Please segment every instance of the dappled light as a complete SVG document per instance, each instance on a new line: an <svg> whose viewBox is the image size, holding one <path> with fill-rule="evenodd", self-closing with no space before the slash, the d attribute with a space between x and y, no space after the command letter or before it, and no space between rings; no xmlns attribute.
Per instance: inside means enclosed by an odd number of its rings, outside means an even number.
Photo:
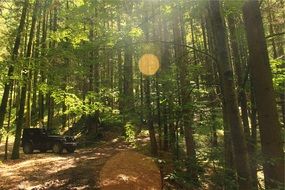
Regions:
<svg viewBox="0 0 285 190"><path fill-rule="evenodd" d="M162 186L160 171L152 159L141 154L131 151L122 151L110 158L106 163L100 172L100 182L102 190L109 190L114 189L118 190L131 189L137 190L142 189L161 189L161 184Z"/></svg>
<svg viewBox="0 0 285 190"><path fill-rule="evenodd" d="M99 147L81 149L72 154L65 153L59 156L51 153L41 154L43 153L35 153L31 155L24 156L23 161L7 161L0 165L0 189L12 189L16 186L20 189L35 189L39 188L48 189L65 189L71 187L78 189L95 188L99 186L99 173L106 160L124 148L125 149L129 146L119 139L114 143L111 142Z"/></svg>

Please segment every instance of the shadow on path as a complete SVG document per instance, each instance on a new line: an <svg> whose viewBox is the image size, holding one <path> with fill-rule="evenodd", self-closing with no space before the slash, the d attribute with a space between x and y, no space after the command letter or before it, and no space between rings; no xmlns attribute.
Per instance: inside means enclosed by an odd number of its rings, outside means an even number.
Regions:
<svg viewBox="0 0 285 190"><path fill-rule="evenodd" d="M39 190L44 189L60 189L64 190L69 189L100 189L99 179L100 171L107 160L112 156L119 152L119 151L131 149L131 147L121 139L114 139L113 141L104 143L95 147L79 149L73 154L66 154L56 155L52 153L44 153L46 154L37 153L29 155L25 155L21 152L21 159L17 160L9 160L0 165L0 190L27 189Z"/></svg>

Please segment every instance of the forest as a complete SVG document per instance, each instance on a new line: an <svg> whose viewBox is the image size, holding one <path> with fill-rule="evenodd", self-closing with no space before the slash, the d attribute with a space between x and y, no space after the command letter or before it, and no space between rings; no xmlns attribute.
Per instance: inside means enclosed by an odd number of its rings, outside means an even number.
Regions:
<svg viewBox="0 0 285 190"><path fill-rule="evenodd" d="M0 0L0 189L95 189L134 190L138 189L217 190L284 190L284 185L285 75L285 0ZM29 128L45 129L48 133L73 136L78 144L77 149L72 151L60 149L60 154L49 152L23 152L23 131Z"/></svg>

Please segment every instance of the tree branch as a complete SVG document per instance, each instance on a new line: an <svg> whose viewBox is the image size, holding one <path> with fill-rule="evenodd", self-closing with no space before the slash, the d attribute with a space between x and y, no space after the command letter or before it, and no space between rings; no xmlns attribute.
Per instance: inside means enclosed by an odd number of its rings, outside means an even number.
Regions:
<svg viewBox="0 0 285 190"><path fill-rule="evenodd" d="M267 37L266 35L266 39L268 39L272 38L276 36L284 35L285 34L285 30L284 32L277 33L268 35Z"/></svg>

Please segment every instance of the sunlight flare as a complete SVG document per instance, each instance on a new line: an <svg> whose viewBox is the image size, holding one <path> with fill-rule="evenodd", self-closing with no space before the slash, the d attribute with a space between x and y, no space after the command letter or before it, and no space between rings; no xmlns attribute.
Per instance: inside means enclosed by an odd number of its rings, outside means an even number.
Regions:
<svg viewBox="0 0 285 190"><path fill-rule="evenodd" d="M156 74L156 73L160 67L159 60L156 55L150 54L145 54L140 58L139 63L139 68L140 72L144 74L145 75L150 76Z"/></svg>

